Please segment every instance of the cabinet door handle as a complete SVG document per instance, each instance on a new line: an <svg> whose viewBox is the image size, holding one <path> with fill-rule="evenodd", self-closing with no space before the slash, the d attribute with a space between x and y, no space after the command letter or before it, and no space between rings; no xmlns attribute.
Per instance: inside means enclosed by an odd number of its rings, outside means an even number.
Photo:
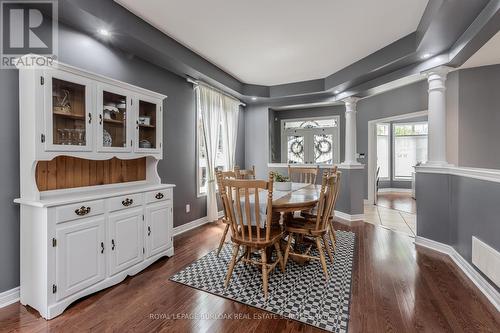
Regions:
<svg viewBox="0 0 500 333"><path fill-rule="evenodd" d="M114 250L115 248L115 242L113 238L111 242L112 244L112 248L110 249Z"/></svg>
<svg viewBox="0 0 500 333"><path fill-rule="evenodd" d="M133 203L133 199L126 198L126 199L122 201L122 205L127 207L128 206L132 205Z"/></svg>
<svg viewBox="0 0 500 333"><path fill-rule="evenodd" d="M88 117L89 117L88 123L91 124L92 118L92 114L90 113L88 113Z"/></svg>
<svg viewBox="0 0 500 333"><path fill-rule="evenodd" d="M105 253L104 252L105 247L104 249L104 244L102 241L101 243L101 253Z"/></svg>
<svg viewBox="0 0 500 333"><path fill-rule="evenodd" d="M86 215L91 212L91 207L87 207L83 206L80 208L75 210L75 214L79 215L77 216L82 216Z"/></svg>
<svg viewBox="0 0 500 333"><path fill-rule="evenodd" d="M103 119L102 115L100 113L99 115L99 124L102 125Z"/></svg>
<svg viewBox="0 0 500 333"><path fill-rule="evenodd" d="M151 234L151 228L152 227L148 226L148 236L152 235Z"/></svg>
<svg viewBox="0 0 500 333"><path fill-rule="evenodd" d="M157 198L158 200L163 198L164 197L163 193L159 192L155 195L156 200Z"/></svg>

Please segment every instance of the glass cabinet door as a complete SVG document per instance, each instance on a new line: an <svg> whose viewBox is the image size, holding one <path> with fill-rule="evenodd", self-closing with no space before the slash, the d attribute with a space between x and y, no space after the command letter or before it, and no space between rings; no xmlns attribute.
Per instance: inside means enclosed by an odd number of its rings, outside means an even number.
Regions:
<svg viewBox="0 0 500 333"><path fill-rule="evenodd" d="M137 134L136 141L136 146L137 150L159 150L161 147L161 131L160 133L161 118L160 107L158 103L154 101L141 98L138 98L138 108L136 124L136 130Z"/></svg>
<svg viewBox="0 0 500 333"><path fill-rule="evenodd" d="M46 146L48 150L90 150L92 141L91 128L92 115L91 113L90 82L70 74L61 72L62 73L52 73L45 76L46 84L46 134Z"/></svg>
<svg viewBox="0 0 500 333"><path fill-rule="evenodd" d="M100 150L119 151L131 151L132 141L128 138L130 137L127 124L127 120L129 117L129 112L131 105L131 100L126 93L121 91L117 88L105 86L99 87L99 93L98 95L100 111L99 116L99 132L98 137Z"/></svg>

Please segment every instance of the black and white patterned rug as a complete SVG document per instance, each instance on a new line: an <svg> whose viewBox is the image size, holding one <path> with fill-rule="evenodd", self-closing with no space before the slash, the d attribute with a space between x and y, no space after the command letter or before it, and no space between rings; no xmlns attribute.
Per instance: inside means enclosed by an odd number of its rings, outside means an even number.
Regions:
<svg viewBox="0 0 500 333"><path fill-rule="evenodd" d="M337 231L337 252L334 257L333 266L327 257L329 279L326 283L319 261L315 260L303 265L289 260L286 267L286 273L282 274L278 264L269 275L268 299L263 299L261 270L253 265L247 265L240 262L235 268L229 286L224 290L224 282L228 264L231 258L232 247L228 242L224 246L218 258L214 250L171 277L170 280L248 305L268 311L274 314L299 321L326 330L334 332L346 332L349 319L349 311L353 260L355 243L355 235L351 232ZM312 255L317 255L317 251L312 251Z"/></svg>

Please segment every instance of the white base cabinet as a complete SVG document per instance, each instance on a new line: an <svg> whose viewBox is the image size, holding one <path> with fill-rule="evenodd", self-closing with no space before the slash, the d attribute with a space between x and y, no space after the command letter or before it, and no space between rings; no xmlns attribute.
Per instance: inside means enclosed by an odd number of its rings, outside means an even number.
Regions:
<svg viewBox="0 0 500 333"><path fill-rule="evenodd" d="M136 274L161 257L173 255L173 228L172 197L173 185L152 184L132 187L129 193L123 185L113 195L114 189L100 191L47 198L36 202L24 202L20 200L21 206L21 303L32 307L39 311L42 317L50 319L59 315L73 302L82 297L121 282L126 276Z"/></svg>

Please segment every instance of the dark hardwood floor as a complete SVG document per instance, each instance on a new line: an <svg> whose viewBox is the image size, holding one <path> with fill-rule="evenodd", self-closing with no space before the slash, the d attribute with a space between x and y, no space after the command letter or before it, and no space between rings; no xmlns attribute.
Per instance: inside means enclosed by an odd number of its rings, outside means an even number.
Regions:
<svg viewBox="0 0 500 333"><path fill-rule="evenodd" d="M175 238L175 255L169 259L162 259L140 274L128 278L120 284L90 296L72 305L60 316L50 321L43 320L36 311L22 306L18 303L0 309L0 332L81 332L85 331L104 332L155 332L159 331L170 332L322 332L318 329L294 321L276 317L269 313L169 281L170 276L216 247L223 229L222 224L210 224L188 232ZM356 233L357 243L354 266L349 332L500 332L500 315L479 291L447 257L424 248L415 247L411 238L367 223L357 222L349 226L336 223L337 229L350 230ZM214 317L221 314L240 316L235 319L223 319ZM169 320L165 316L178 316ZM212 317L201 319L200 315Z"/></svg>
<svg viewBox="0 0 500 333"><path fill-rule="evenodd" d="M416 214L416 200L411 197L411 193L399 192L379 192L377 195L377 205L383 207L401 211L409 213Z"/></svg>

